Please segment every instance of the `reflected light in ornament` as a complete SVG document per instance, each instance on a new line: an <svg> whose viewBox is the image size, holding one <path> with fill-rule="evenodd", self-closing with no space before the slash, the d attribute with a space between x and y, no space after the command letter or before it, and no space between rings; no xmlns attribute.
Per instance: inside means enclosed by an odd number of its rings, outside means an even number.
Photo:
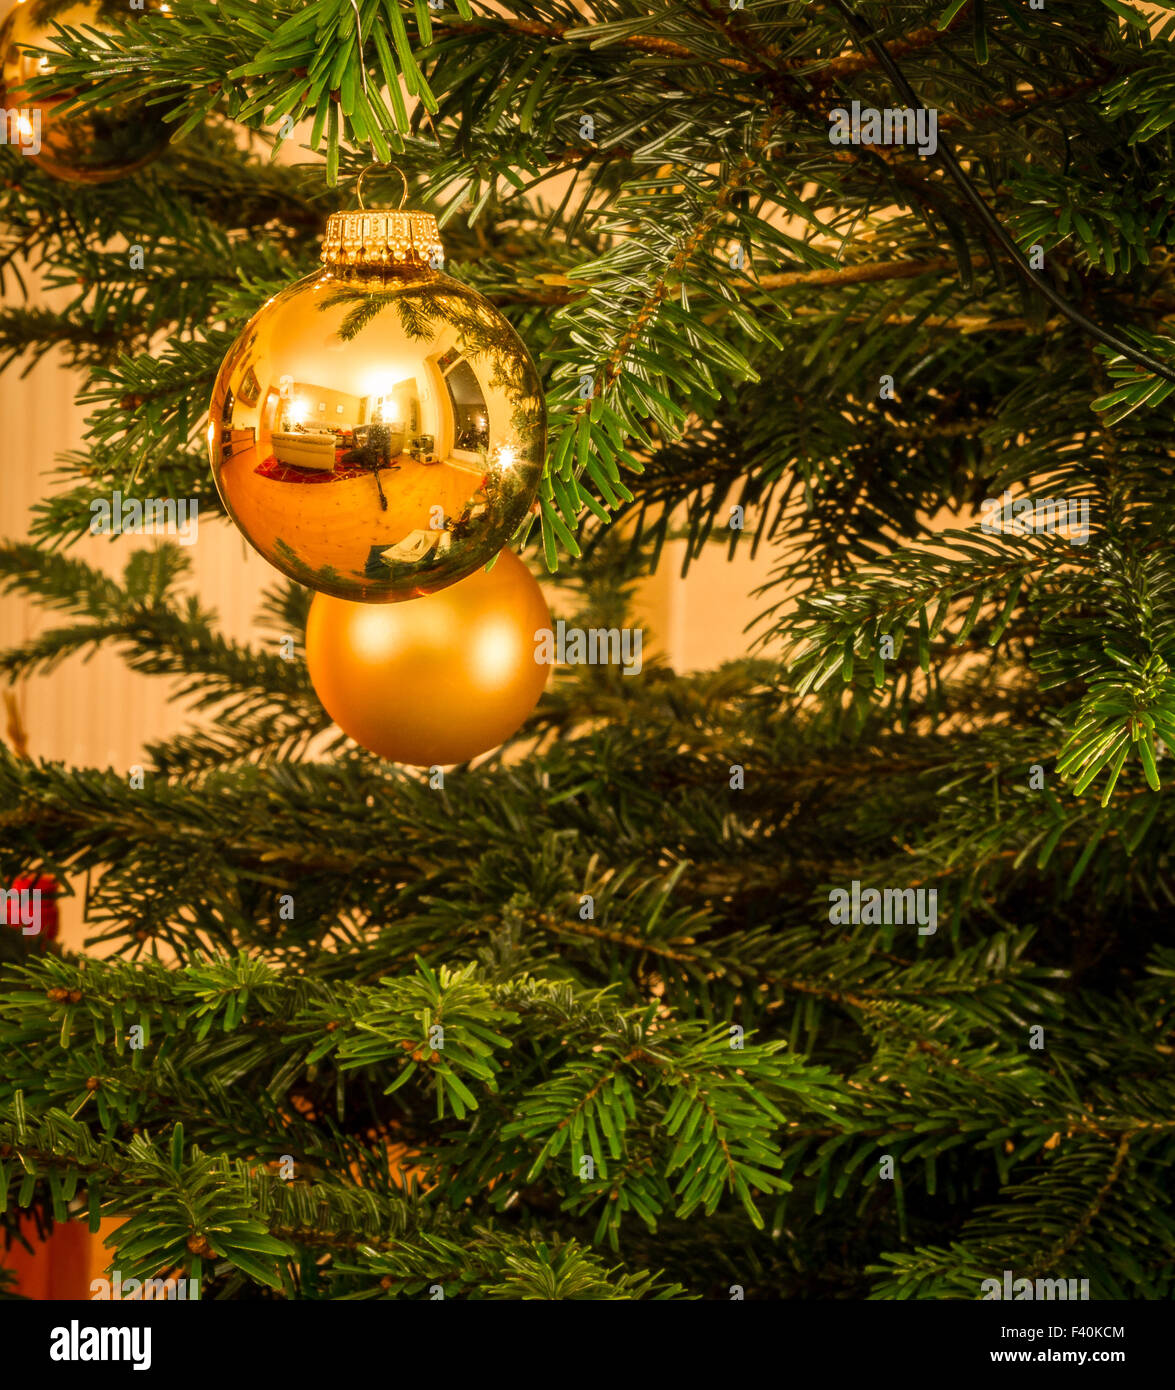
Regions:
<svg viewBox="0 0 1175 1390"><path fill-rule="evenodd" d="M389 626L381 609L373 606L354 616L351 623L350 636L355 657L359 662L376 665L383 659L392 656L393 644L392 637L393 629Z"/></svg>
<svg viewBox="0 0 1175 1390"><path fill-rule="evenodd" d="M512 468L517 460L517 450L513 445L505 444L500 446L497 452L496 462L499 467L505 469Z"/></svg>
<svg viewBox="0 0 1175 1390"><path fill-rule="evenodd" d="M373 397L386 398L391 396L399 382L415 376L411 366L406 366L400 371L400 375L394 377L388 374L388 368L389 364L385 363L384 368L378 375L368 377L365 382L365 394ZM397 364L391 364L393 371Z"/></svg>
<svg viewBox="0 0 1175 1390"><path fill-rule="evenodd" d="M483 626L477 633L472 653L474 665L478 680L485 686L493 688L508 684L513 677L520 659L516 628L510 623L502 622Z"/></svg>

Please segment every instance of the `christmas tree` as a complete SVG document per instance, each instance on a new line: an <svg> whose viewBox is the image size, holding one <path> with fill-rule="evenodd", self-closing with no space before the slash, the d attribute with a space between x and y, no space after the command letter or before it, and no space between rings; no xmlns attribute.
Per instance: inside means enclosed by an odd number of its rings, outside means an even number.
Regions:
<svg viewBox="0 0 1175 1390"><path fill-rule="evenodd" d="M52 351L83 374L89 428L28 517L9 517L0 586L53 621L0 655L4 677L22 690L77 654L108 647L189 706L184 732L148 747L138 768L67 765L13 735L0 753L0 869L9 925L0 928L0 1177L6 1226L118 1217L107 1258L123 1279L194 1278L204 1299L969 1299L993 1296L989 1280L1086 1280L1090 1298L1164 1299L1175 1293L1175 1230L1163 1171L1175 1155L1167 746L1175 740L1175 557L1169 424L1175 353L1163 321L1175 308L1174 5L1095 0L827 3L823 0L521 0L198 0L131 6L47 6L52 54L5 104L0 166L0 359L10 373ZM391 162L444 236L444 272L493 304L535 359L547 421L535 505L507 540L540 579L562 631L634 633L633 593L676 554L770 557L742 658L696 673L660 661L564 660L529 719L492 756L438 770L390 762L342 735L314 691L301 643L313 594L283 551L246 645L186 591L201 549L157 534L114 579L70 549L112 497L195 503L208 531L232 526L208 465L212 387L246 320L319 264L328 215L356 207L356 175ZM399 432L388 409L324 460L387 492L444 447ZM84 895L88 949L69 951L17 925L35 883ZM482 449L481 422L454 386L460 454ZM456 546L502 501L492 489L455 524ZM394 208L400 191L385 171L367 189ZM290 419L291 449L323 450Z"/></svg>

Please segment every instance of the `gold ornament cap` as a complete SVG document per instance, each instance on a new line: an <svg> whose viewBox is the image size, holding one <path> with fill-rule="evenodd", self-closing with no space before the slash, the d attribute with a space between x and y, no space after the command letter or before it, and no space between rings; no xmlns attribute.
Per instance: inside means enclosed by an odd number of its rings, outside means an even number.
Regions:
<svg viewBox="0 0 1175 1390"><path fill-rule="evenodd" d="M443 261L443 248L435 216L429 212L383 209L336 212L328 218L321 254L321 261L328 266L381 271L386 273L409 272L438 268Z"/></svg>

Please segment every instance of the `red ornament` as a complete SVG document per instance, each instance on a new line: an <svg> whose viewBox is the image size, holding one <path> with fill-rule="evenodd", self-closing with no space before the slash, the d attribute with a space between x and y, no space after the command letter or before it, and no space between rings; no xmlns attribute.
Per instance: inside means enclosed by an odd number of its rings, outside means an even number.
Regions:
<svg viewBox="0 0 1175 1390"><path fill-rule="evenodd" d="M59 884L52 876L44 875L39 877L21 876L14 879L7 893L0 893L0 925L6 925L31 937L38 936L44 941L55 941L58 935L59 917L57 902Z"/></svg>

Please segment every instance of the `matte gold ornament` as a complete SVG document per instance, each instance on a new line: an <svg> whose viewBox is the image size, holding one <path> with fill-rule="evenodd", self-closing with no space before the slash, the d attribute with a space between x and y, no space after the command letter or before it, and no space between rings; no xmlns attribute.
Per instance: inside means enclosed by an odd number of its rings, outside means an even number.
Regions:
<svg viewBox="0 0 1175 1390"><path fill-rule="evenodd" d="M536 635L550 630L551 619L542 591L526 566L510 550L502 550L490 572L482 570L418 602L393 605L358 604L318 593L311 604L306 633L307 667L322 705L343 731L367 749L393 761L427 767L462 762L492 748L514 733L537 703L550 673L550 664L536 659L542 653Z"/></svg>
<svg viewBox="0 0 1175 1390"><path fill-rule="evenodd" d="M349 600L382 603L429 595L477 571L506 544L532 506L545 453L545 408L538 374L524 345L505 318L480 294L440 272L442 250L435 217L424 212L375 209L332 214L321 251L324 268L276 295L249 322L223 362L213 393L208 434L213 475L227 510L252 545L283 573L319 591Z"/></svg>
<svg viewBox="0 0 1175 1390"><path fill-rule="evenodd" d="M30 79L53 73L52 60L31 50L57 48L55 26L82 31L90 28L104 35L114 32L116 20L136 14L124 0L99 0L95 3L78 3L74 0L18 0L0 27L0 105L8 114L8 142L23 150L39 168L60 179L74 183L99 184L125 177L155 158L167 145L172 129L163 122L161 108L133 98L114 106L61 117L57 111L73 93L68 91L48 97L31 97L25 86ZM16 122L16 139L10 128ZM152 1L146 8L160 8Z"/></svg>

